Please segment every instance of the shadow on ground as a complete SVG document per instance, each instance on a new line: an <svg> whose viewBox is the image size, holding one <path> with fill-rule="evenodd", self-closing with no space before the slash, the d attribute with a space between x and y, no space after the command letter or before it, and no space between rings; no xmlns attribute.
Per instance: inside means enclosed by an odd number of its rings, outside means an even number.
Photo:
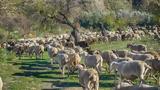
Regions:
<svg viewBox="0 0 160 90"><path fill-rule="evenodd" d="M49 86L46 86L51 88L43 88L43 90L63 90L64 89L60 89L57 87L63 88L61 87L66 88L79 88L80 86L78 82L73 81L69 80L71 76L71 79L74 78L78 79L77 78L77 72L70 74L70 77L67 77L67 72L65 76L66 77L62 77L62 76L61 72L60 72L57 64L51 65L50 66L50 62L46 60L36 60L32 59L34 60L23 59L13 63L15 65L19 66L19 68L23 71L18 73L16 73L12 75L16 76L33 77L41 79L43 84L46 84ZM113 80L114 79L114 75L107 75L103 74L100 76L100 80L105 80L105 81L109 80ZM114 85L112 83L108 82L100 82L100 87L107 88L113 87ZM47 84L52 84L50 85ZM54 86L54 89L53 88Z"/></svg>

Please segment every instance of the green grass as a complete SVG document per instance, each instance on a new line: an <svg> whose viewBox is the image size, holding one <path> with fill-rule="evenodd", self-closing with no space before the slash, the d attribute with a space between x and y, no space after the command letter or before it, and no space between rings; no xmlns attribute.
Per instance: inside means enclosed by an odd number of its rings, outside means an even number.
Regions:
<svg viewBox="0 0 160 90"><path fill-rule="evenodd" d="M101 42L95 43L92 45L91 46L92 49L97 49L103 51L109 50L113 50L117 49L120 50L127 49L127 44L130 43L143 44L147 45L148 50L151 51L155 50L160 49L160 42L159 42L147 37L144 37L146 38L142 38L141 40L137 40L131 41L133 40L129 41L130 40L126 41L120 41L106 42L107 43Z"/></svg>
<svg viewBox="0 0 160 90"><path fill-rule="evenodd" d="M70 75L70 77L67 77L67 74L64 78L61 74L57 64L55 64L51 66L49 60L47 53L45 52L44 56L44 60L35 60L35 58L26 57L22 57L22 59L20 60L14 60L7 63L6 62L2 63L0 63L0 77L1 75L5 84L4 86L4 90L40 90L43 88L47 88L43 86L46 85L52 84L52 86L59 87L67 87L65 88L72 87L80 87L79 83L78 82L77 72L73 74ZM159 49L159 46L160 44L156 41L146 38L145 38L141 40L131 41L118 41L105 43L99 42L96 43L91 46L94 49L98 49L103 51L107 50L118 49L126 49L126 45L129 43L139 43L146 44L150 51L151 50L155 50ZM113 84L114 78L114 74L109 74L105 71L103 71L100 76L100 90L109 90L115 85ZM154 85L154 81L150 79L146 82ZM138 79L134 82L138 83Z"/></svg>

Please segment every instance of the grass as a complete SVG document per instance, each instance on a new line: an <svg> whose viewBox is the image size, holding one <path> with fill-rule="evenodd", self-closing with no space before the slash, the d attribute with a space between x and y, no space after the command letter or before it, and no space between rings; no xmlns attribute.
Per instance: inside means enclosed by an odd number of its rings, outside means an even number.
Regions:
<svg viewBox="0 0 160 90"><path fill-rule="evenodd" d="M160 48L160 42L158 41L156 41L150 38L146 37L144 38L140 39L142 40L137 40L131 41L133 40L124 41L120 41L106 42L107 43L101 42L95 43L92 45L91 46L92 49L97 49L103 51L109 50L113 50L117 49L120 50L127 49L127 44L130 43L143 44L147 45L148 50L151 51L155 50L160 49L159 46Z"/></svg>
<svg viewBox="0 0 160 90"><path fill-rule="evenodd" d="M0 63L0 77L1 75L5 84L4 86L4 90L39 90L44 89L44 90L51 86L56 87L67 87L65 88L73 87L80 87L79 83L78 82L77 72L73 74L70 75L70 77L63 77L60 72L57 64L55 64L51 66L49 60L47 53L45 52L43 60L35 60L34 58L26 57L22 57L22 59L20 60L16 60L8 62ZM160 43L156 41L146 38L145 38L141 40L131 41L118 41L107 43L98 42L92 45L91 47L94 49L98 49L103 51L107 50L118 49L126 49L126 45L129 43L141 43L146 44L150 51L151 50L155 50L159 49L159 47ZM100 90L109 90L115 85L113 84L114 78L114 74L108 74L105 70L100 76ZM148 80L147 83L149 83L154 84L153 80Z"/></svg>

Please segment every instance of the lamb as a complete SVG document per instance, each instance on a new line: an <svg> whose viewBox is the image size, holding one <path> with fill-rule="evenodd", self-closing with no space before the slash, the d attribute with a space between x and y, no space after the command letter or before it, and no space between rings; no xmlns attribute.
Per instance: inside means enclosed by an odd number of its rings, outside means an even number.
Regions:
<svg viewBox="0 0 160 90"><path fill-rule="evenodd" d="M144 77L148 70L152 68L143 61L135 60L133 61L129 61L115 62L115 61L110 64L110 71L115 70L117 70L119 75L120 75L120 80L124 78L125 79L133 80L137 77L139 78L141 82L140 85L141 85L143 81L144 83Z"/></svg>
<svg viewBox="0 0 160 90"><path fill-rule="evenodd" d="M1 76L0 78L0 90L2 90L3 86L3 82Z"/></svg>
<svg viewBox="0 0 160 90"><path fill-rule="evenodd" d="M85 61L84 62L86 66L94 68L98 71L99 74L102 70L103 58L102 59L101 55L97 54L98 55L89 55L85 56Z"/></svg>
<svg viewBox="0 0 160 90"><path fill-rule="evenodd" d="M99 77L98 72L94 69L90 68L92 69L86 69L81 65L79 65L81 64L77 65L79 77L79 81L81 86L82 86L83 90L98 90L99 88Z"/></svg>
<svg viewBox="0 0 160 90"><path fill-rule="evenodd" d="M144 84L143 84L140 86L135 85L125 82L120 82L117 86L116 84L116 88L115 86L112 90L159 90L159 88L157 87Z"/></svg>
<svg viewBox="0 0 160 90"><path fill-rule="evenodd" d="M128 48L132 49L130 50L133 51L147 51L147 46L142 44L128 44L127 47Z"/></svg>

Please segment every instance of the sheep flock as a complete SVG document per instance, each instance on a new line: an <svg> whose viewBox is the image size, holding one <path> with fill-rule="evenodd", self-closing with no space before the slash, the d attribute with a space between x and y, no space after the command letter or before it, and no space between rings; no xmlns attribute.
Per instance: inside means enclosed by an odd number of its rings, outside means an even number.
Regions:
<svg viewBox="0 0 160 90"><path fill-rule="evenodd" d="M50 59L50 65L59 64L59 70L62 74L63 77L69 77L71 73L78 72L77 77L79 80L79 84L83 90L100 90L99 80L102 72L106 72L116 75L115 84L114 90L160 90L160 87L158 87L160 84L160 49L155 51L149 51L146 45L142 44L130 43L126 46L129 49L119 50L107 50L103 51L97 50L92 50L90 47L93 43L101 41L102 42L122 41L129 40L134 40L141 39L147 36L151 37L154 40L160 40L160 28L156 28L153 30L148 30L141 27L136 28L130 28L126 31L118 31L114 32L108 31L103 35L99 32L83 31L79 32L80 39L76 44L74 38L68 39L71 37L70 33L63 34L57 35L50 35L43 37L30 38L26 39L26 38L16 40L12 40L5 42L0 45L1 48L5 48L7 51L15 53L20 60L22 56L27 56L31 58L40 59L44 59L43 55L46 51ZM147 85L146 82L149 78L153 78L157 84L156 86ZM3 83L0 77L0 90L2 90ZM133 80L138 79L139 84L133 84Z"/></svg>

